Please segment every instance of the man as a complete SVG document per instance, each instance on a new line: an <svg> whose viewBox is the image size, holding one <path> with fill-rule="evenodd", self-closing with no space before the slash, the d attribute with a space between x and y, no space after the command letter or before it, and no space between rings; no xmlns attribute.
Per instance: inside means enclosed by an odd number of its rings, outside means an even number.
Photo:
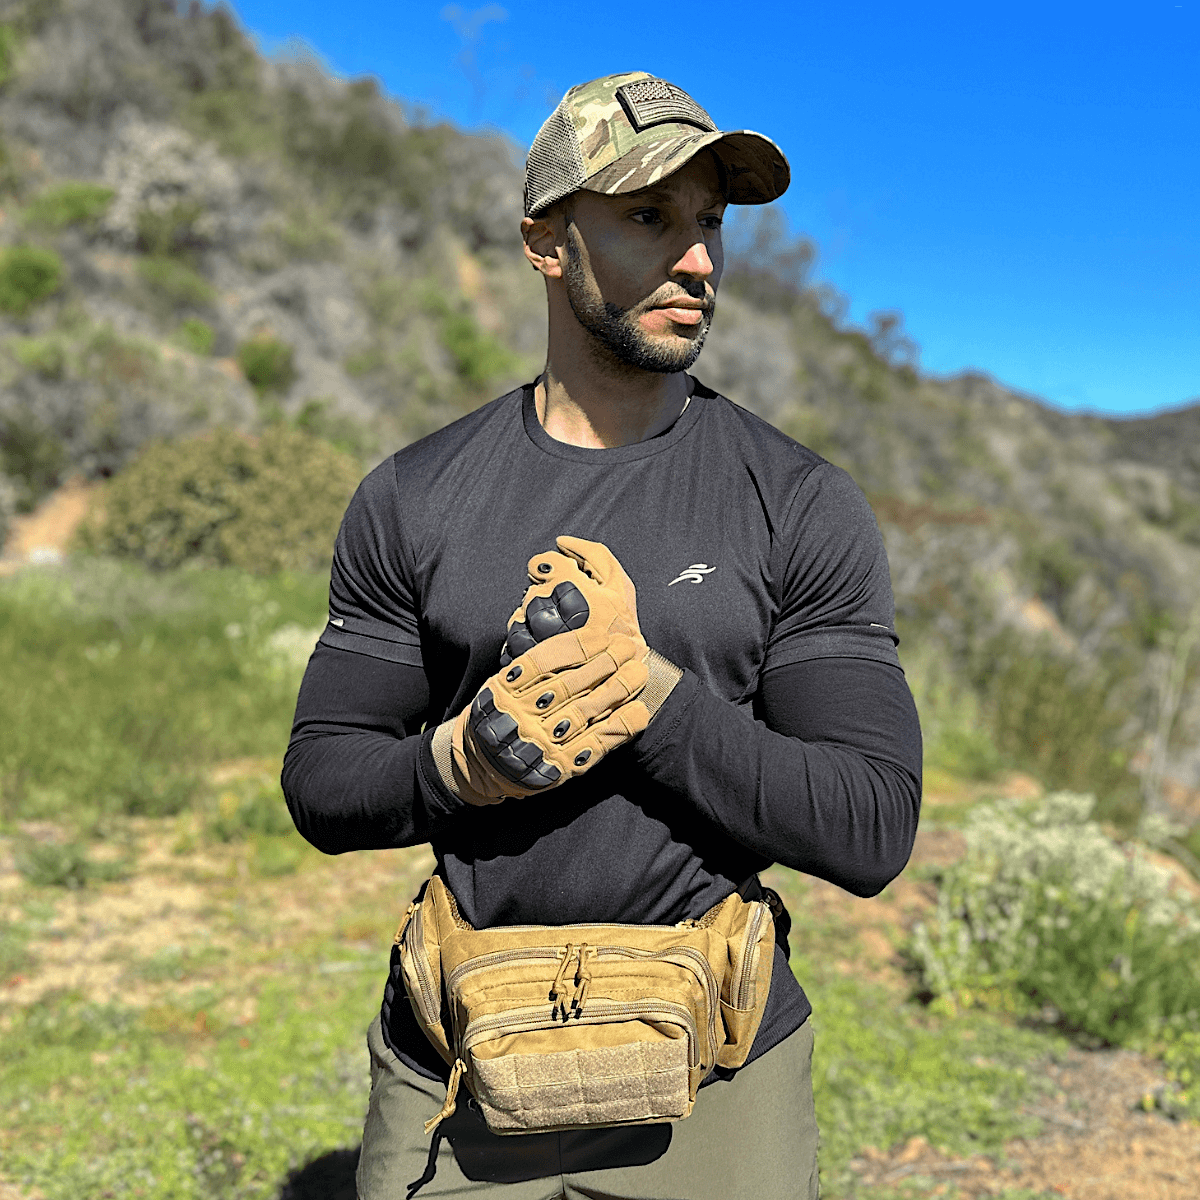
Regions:
<svg viewBox="0 0 1200 1200"><path fill-rule="evenodd" d="M533 143L526 168L525 256L546 282L549 349L542 377L395 455L369 475L349 507L334 554L330 621L306 672L282 780L295 821L308 840L328 852L430 843L463 915L474 927L589 922L668 924L699 916L729 894L758 895L756 873L775 861L871 896L907 863L919 813L921 749L915 710L896 657L889 573L878 529L862 494L844 473L687 375L711 323L722 269L721 222L727 203L767 203L787 188L789 166L772 142L748 131L722 133L686 92L642 73L623 73L571 89ZM420 1125L439 1112L449 1071L418 1029L394 960L381 1015L369 1032L373 1084L357 1184L364 1200L426 1196L773 1198L817 1196L816 1131L812 1099L810 1005L777 946L766 1011L745 1067L711 1073L685 1121L503 1137L488 1132L475 1105L461 1103L430 1143ZM578 697L583 719L602 731L593 754L554 759L554 737L516 743L541 776L521 787L479 743L479 701L502 708L501 651L531 556L561 551L623 587L640 649L611 655Z"/></svg>

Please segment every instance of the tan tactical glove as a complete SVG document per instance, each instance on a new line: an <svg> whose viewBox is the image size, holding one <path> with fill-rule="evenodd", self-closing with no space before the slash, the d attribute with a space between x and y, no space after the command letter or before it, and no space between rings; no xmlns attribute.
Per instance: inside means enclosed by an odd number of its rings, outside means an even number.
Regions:
<svg viewBox="0 0 1200 1200"><path fill-rule="evenodd" d="M546 639L576 629L591 645L603 635L629 635L645 645L638 623L635 586L612 551L604 544L562 535L555 540L560 551L533 556L528 563L531 585L509 622L509 633L501 658L502 665ZM683 671L657 652L644 648L643 660L648 668L648 683L639 698L652 720L681 676Z"/></svg>
<svg viewBox="0 0 1200 1200"><path fill-rule="evenodd" d="M635 698L643 688L648 672L641 659L645 644L627 636L612 636L597 652L586 654L575 632L566 637L551 638L512 660L486 682L468 708L434 732L433 753L445 783L463 800L478 805L497 803L507 798L530 796L579 775L645 728L649 713Z"/></svg>
<svg viewBox="0 0 1200 1200"><path fill-rule="evenodd" d="M613 554L602 544L569 537L557 538L558 550L533 556L528 563L530 585L520 605L509 619L508 638L501 656L501 665L539 643L560 634L577 634L584 653L594 653L613 636L628 636L644 644L638 624L635 587Z"/></svg>
<svg viewBox="0 0 1200 1200"><path fill-rule="evenodd" d="M510 621L499 672L485 683L468 709L434 731L433 754L444 782L461 798L472 804L491 804L555 787L595 766L605 755L641 732L683 672L645 646L637 621L635 588L613 554L603 544L565 537L557 539L561 551L535 555L528 563L531 586ZM652 681L651 707L644 703L647 678Z"/></svg>

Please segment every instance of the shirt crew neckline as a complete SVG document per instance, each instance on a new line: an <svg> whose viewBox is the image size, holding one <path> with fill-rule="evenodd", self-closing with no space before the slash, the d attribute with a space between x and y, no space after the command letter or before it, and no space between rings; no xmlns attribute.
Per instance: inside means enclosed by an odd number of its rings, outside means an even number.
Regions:
<svg viewBox="0 0 1200 1200"><path fill-rule="evenodd" d="M546 433L538 418L534 401L535 381L522 387L522 418L527 435L538 448L553 456L571 461L591 463L619 463L645 458L669 449L687 435L696 424L706 405L698 402L715 398L716 394L692 376L694 385L691 400L671 426L653 438L619 447L605 448L580 447L559 441Z"/></svg>

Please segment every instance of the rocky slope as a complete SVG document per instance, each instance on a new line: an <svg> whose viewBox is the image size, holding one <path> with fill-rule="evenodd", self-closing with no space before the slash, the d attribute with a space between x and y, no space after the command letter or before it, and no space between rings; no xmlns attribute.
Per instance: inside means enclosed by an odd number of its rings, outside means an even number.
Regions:
<svg viewBox="0 0 1200 1200"><path fill-rule="evenodd" d="M224 11L157 0L8 0L0 8L0 523L76 473L95 478L116 472L147 438L181 435L219 423L249 429L282 417L353 448L366 464L536 372L544 344L541 291L519 255L520 153L512 144L418 121L369 82L332 79L310 60L263 61ZM1200 693L1180 643L1194 617L1200 570L1200 406L1128 422L1062 414L976 374L937 380L915 370L913 346L885 319L866 332L845 326L834 297L807 280L811 252L766 220L740 239L699 376L850 470L873 499L888 541L910 674L926 706L927 735L962 769L986 770L996 753L1030 767L1049 781L1131 796L1137 789L1126 768L1165 762L1165 784L1148 786L1185 816L1200 794Z"/></svg>

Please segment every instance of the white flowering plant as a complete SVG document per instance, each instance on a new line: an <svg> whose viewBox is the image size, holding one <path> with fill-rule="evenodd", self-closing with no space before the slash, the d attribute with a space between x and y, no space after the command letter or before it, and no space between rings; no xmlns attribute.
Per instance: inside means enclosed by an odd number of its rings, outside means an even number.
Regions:
<svg viewBox="0 0 1200 1200"><path fill-rule="evenodd" d="M909 951L935 1004L950 1011L970 1006L997 1007L1022 1016L1041 1016L1107 1044L1145 1046L1171 1044L1200 1027L1200 905L1174 884L1172 871L1151 861L1143 847L1116 843L1092 818L1093 797L1055 792L1032 805L1009 801L978 807L966 820L966 857L941 872L935 915L915 928Z"/></svg>

